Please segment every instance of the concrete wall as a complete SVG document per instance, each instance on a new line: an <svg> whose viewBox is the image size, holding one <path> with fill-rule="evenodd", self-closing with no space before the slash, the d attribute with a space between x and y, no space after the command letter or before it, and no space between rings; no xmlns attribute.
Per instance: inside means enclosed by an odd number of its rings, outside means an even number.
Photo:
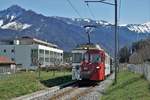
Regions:
<svg viewBox="0 0 150 100"><path fill-rule="evenodd" d="M127 67L129 71L142 74L144 75L146 79L150 81L150 63L146 63L142 64L136 64L138 65L132 64L127 64Z"/></svg>
<svg viewBox="0 0 150 100"><path fill-rule="evenodd" d="M23 64L21 65L25 68L29 68L29 70L31 66L32 68L31 63L31 52L32 46L28 45L16 45L15 48L15 58L16 64Z"/></svg>
<svg viewBox="0 0 150 100"><path fill-rule="evenodd" d="M38 46L28 45L0 45L0 51L4 53L2 54L7 57L16 62L16 64L20 64L25 68L31 67L31 49L34 48L38 48ZM4 52L5 49L6 52ZM13 49L13 53L12 51Z"/></svg>

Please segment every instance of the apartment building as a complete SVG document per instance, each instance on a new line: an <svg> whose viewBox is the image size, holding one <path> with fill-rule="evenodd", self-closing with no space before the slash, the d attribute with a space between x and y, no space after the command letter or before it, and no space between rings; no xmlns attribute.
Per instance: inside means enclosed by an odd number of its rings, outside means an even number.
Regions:
<svg viewBox="0 0 150 100"><path fill-rule="evenodd" d="M19 38L12 40L2 40L0 43L0 55L1 55L5 56L9 58L13 61L15 61L17 65L20 65L24 67L25 68L34 69L32 68L37 68L38 63L39 64L43 67L51 65L59 64L63 63L63 50L58 47L57 45L40 40L35 38L27 37L21 37L23 38Z"/></svg>

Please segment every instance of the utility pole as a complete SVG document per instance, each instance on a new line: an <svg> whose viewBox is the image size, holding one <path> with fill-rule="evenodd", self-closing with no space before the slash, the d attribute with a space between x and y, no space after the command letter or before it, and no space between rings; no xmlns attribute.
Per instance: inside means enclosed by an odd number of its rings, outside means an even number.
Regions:
<svg viewBox="0 0 150 100"><path fill-rule="evenodd" d="M117 58L118 54L118 45L119 39L117 30L117 26L118 22L117 21L118 19L117 14L118 16L117 11L118 13L117 8L117 0L113 0L115 1L115 85L117 82L117 74L118 62L118 58L117 60L118 56Z"/></svg>
<svg viewBox="0 0 150 100"><path fill-rule="evenodd" d="M115 28L114 26L115 32L115 50L114 54L115 58L114 56L115 60L114 59L115 65L114 63L115 67L115 85L117 82L117 75L118 61L118 50L119 44L118 46L119 38L117 30L117 25L118 27L117 23L118 24L117 20L118 22L118 15L117 11L118 13L117 5L118 7L117 0L114 0L114 3L107 2L106 0L94 0L96 1L92 0L93 1L89 0L84 2L88 4L89 3L97 3L97 2L105 4L114 6L115 8Z"/></svg>

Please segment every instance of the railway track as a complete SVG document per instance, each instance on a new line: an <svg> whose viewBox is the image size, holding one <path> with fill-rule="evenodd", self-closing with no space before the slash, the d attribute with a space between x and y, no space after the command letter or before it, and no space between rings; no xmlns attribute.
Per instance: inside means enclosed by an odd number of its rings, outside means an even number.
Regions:
<svg viewBox="0 0 150 100"><path fill-rule="evenodd" d="M62 89L61 90L57 92L58 93L49 98L49 100L78 100L78 98L82 97L93 91L93 89L99 84L91 84L88 86L81 86L76 82L70 86L67 87Z"/></svg>
<svg viewBox="0 0 150 100"><path fill-rule="evenodd" d="M49 96L49 100L97 100L100 98L98 97L100 96L91 94L95 92L93 91L98 91L99 93L97 94L101 93L101 95L103 94L105 89L111 84L112 84L114 78L114 74L110 75L110 76L106 78L106 80L99 82L96 83L96 82L93 83L92 81L91 83L87 81L89 83L87 84L79 85L79 83L78 82L74 82L74 84L68 85L69 86L62 88L64 89L61 89L53 95L50 98Z"/></svg>

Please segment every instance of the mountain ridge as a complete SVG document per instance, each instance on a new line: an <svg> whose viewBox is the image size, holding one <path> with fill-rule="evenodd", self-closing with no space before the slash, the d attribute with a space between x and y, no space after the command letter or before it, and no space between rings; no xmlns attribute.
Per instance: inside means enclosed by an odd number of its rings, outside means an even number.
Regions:
<svg viewBox="0 0 150 100"><path fill-rule="evenodd" d="M87 36L83 27L85 25L97 25L98 27L99 28L95 28L91 34L91 39L93 43L97 43L101 44L102 47L106 48L106 50L112 54L113 54L114 48L114 25L106 21L100 20L101 21L84 18L85 19L77 18L69 18L54 16L45 16L41 14L37 14L37 13L31 10L26 10L21 7L17 5L14 5L2 11L0 11L0 37L2 38L20 36L28 36L35 37L39 38L43 40L48 40L48 41L56 44L62 48L66 51L70 51L72 49L78 44L86 43L87 39ZM128 45L129 44L137 40L137 36L140 39L145 38L147 34L150 34L149 28L150 30L149 22L146 23L148 24L141 24L141 26L136 24L132 25L131 24L124 26L119 26L119 30L120 36L119 34L120 42L120 46ZM145 30L140 31L142 25ZM140 28L136 28L139 27L141 27Z"/></svg>

